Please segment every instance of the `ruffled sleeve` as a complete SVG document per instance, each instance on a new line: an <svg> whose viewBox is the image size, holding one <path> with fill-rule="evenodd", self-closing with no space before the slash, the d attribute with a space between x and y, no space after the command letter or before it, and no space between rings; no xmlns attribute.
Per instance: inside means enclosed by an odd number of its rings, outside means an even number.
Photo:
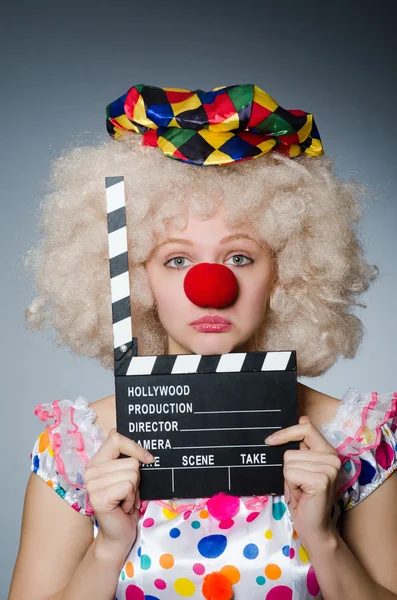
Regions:
<svg viewBox="0 0 397 600"><path fill-rule="evenodd" d="M78 397L74 402L66 399L55 401L49 404L41 404L36 406L35 413L41 420L48 423L44 431L36 440L31 457L31 470L39 476L78 512L93 517L94 513L85 490L83 479L86 463L97 452L104 440L104 436L100 428L94 424L97 415L84 398Z"/></svg>
<svg viewBox="0 0 397 600"><path fill-rule="evenodd" d="M357 389L349 389L343 398L333 419L329 423L322 425L321 432L331 445L336 448L342 462L342 466L338 476L336 498L343 500L344 509L350 509L360 503L384 482L397 468L397 393L386 394L370 393L361 395Z"/></svg>

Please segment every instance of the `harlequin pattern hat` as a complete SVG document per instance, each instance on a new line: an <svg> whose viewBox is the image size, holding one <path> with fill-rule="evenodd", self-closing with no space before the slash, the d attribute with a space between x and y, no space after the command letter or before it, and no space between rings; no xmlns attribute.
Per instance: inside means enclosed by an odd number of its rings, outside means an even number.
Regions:
<svg viewBox="0 0 397 600"><path fill-rule="evenodd" d="M302 154L310 156L320 156L324 154L321 139L312 115L301 110L285 110L269 95L260 88L251 84L220 87L208 92L173 88L162 88L140 84L130 88L128 92L107 106L107 131L116 140L129 133L142 134L144 145L157 147L168 157L198 166L219 165L256 158L270 151L277 151L294 158Z"/></svg>

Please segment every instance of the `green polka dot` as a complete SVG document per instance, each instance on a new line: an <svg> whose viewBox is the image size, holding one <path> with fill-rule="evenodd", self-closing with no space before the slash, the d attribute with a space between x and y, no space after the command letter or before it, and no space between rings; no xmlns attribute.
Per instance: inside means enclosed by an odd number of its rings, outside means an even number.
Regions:
<svg viewBox="0 0 397 600"><path fill-rule="evenodd" d="M151 560L149 556L144 554L142 554L140 560L140 566L142 570L148 570L151 566Z"/></svg>
<svg viewBox="0 0 397 600"><path fill-rule="evenodd" d="M274 503L272 508L273 518L276 520L281 520L283 517L286 511L286 505L282 502L278 502Z"/></svg>

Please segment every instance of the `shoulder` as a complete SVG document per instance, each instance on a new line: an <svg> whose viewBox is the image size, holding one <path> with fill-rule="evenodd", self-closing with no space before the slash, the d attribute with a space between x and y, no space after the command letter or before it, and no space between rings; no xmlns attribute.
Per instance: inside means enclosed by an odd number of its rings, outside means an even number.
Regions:
<svg viewBox="0 0 397 600"><path fill-rule="evenodd" d="M298 408L299 416L307 415L318 430L324 424L329 422L334 418L341 403L339 399L325 394L300 383L298 385Z"/></svg>
<svg viewBox="0 0 397 600"><path fill-rule="evenodd" d="M106 439L111 429L116 427L116 412L115 395L113 394L93 402L89 405L95 413L96 417L94 423L94 424L98 426Z"/></svg>

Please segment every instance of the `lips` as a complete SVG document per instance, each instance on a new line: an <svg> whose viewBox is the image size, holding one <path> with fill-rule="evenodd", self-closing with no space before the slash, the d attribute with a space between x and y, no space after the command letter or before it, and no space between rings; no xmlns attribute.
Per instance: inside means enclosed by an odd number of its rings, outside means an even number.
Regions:
<svg viewBox="0 0 397 600"><path fill-rule="evenodd" d="M211 324L227 325L231 325L230 321L219 316L212 316L208 315L190 323L190 325Z"/></svg>

